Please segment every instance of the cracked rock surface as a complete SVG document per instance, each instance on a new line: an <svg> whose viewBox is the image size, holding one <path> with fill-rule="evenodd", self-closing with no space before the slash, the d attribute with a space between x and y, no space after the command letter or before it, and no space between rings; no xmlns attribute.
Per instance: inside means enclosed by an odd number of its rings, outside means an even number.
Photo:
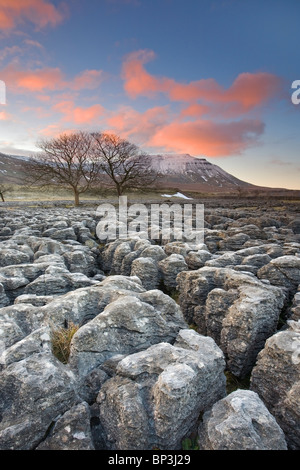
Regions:
<svg viewBox="0 0 300 470"><path fill-rule="evenodd" d="M113 450L182 449L183 443L195 436L198 449L299 450L300 343L299 310L300 259L299 205L290 202L213 200L205 204L204 238L201 243L165 235L157 225L158 238L152 241L146 232L106 242L97 238L97 207L68 208L58 205L50 207L18 205L7 209L1 204L0 237L0 450ZM54 337L57 332L63 334L67 354L63 359L54 350ZM72 337L66 337L73 327Z"/></svg>

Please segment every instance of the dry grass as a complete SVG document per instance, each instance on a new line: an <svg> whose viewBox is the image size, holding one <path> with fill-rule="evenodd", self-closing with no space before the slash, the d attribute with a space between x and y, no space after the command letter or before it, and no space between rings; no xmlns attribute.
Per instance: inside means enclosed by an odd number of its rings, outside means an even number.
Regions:
<svg viewBox="0 0 300 470"><path fill-rule="evenodd" d="M71 322L67 327L62 327L52 330L51 339L52 347L52 351L55 357L61 362L65 364L67 363L69 358L70 352L70 347L72 338L79 328L79 326Z"/></svg>

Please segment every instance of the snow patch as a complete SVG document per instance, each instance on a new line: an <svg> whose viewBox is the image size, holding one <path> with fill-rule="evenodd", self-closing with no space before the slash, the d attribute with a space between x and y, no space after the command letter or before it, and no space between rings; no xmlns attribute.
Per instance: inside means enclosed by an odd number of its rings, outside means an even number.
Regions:
<svg viewBox="0 0 300 470"><path fill-rule="evenodd" d="M176 192L178 193L172 195L166 194L161 194L162 197L166 197L169 198L174 197L178 197L186 199L193 199L189 197L188 197L183 194L179 192Z"/></svg>

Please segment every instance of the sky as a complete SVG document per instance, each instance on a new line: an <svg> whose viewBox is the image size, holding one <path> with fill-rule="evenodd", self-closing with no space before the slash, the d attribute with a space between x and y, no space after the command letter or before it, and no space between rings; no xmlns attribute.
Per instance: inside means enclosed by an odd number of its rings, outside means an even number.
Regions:
<svg viewBox="0 0 300 470"><path fill-rule="evenodd" d="M0 0L0 152L18 155L28 155L39 150L38 142L55 137L61 133L79 130L112 132L136 144L144 151L151 153L187 153L196 157L203 157L244 181L263 186L300 189L300 104L292 96L300 97L300 87L292 88L292 83L300 79L300 0L18 0Z"/></svg>

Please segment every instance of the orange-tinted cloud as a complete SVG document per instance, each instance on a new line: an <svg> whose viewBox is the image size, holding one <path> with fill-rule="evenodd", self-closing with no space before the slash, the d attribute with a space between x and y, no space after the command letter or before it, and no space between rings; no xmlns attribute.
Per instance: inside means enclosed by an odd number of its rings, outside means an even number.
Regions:
<svg viewBox="0 0 300 470"><path fill-rule="evenodd" d="M135 98L141 95L151 97L155 96L159 91L167 91L167 88L163 90L163 85L160 80L150 75L143 66L146 63L154 59L155 55L153 51L149 50L142 50L131 53L127 56L123 65L122 76L125 81L124 86L125 90L131 98Z"/></svg>
<svg viewBox="0 0 300 470"><path fill-rule="evenodd" d="M232 116L246 113L256 107L265 103L273 97L280 93L282 83L280 78L272 74L266 72L250 73L243 73L239 74L230 87L226 89L222 86L213 78L199 80L188 83L180 83L171 78L163 77L155 77L147 72L144 65L155 57L154 51L142 50L129 54L126 58L123 64L123 69L124 89L131 98L136 98L140 96L154 97L160 93L165 94L171 101L186 102L191 105L200 101L202 105L210 106L213 114L219 111L224 115ZM197 111L202 111L199 107Z"/></svg>
<svg viewBox="0 0 300 470"><path fill-rule="evenodd" d="M134 141L140 145L144 145L157 131L161 127L167 124L169 114L167 106L158 106L149 109L144 112L139 112L130 107L123 107L116 112L112 112L106 120L106 124L110 131L116 133L126 139L134 139Z"/></svg>
<svg viewBox="0 0 300 470"><path fill-rule="evenodd" d="M163 127L157 131L149 141L148 145L171 151L189 153L192 155L206 155L209 157L214 157L227 156L240 153L250 146L257 143L264 130L264 124L258 120L242 119L244 120L218 123L212 121L204 120L199 120L187 122L173 122Z"/></svg>
<svg viewBox="0 0 300 470"><path fill-rule="evenodd" d="M63 121L76 124L87 124L96 123L98 119L102 116L104 112L104 108L100 104L96 104L86 108L75 106L72 101L64 101L56 104L53 108L54 110L59 112L63 114Z"/></svg>
<svg viewBox="0 0 300 470"><path fill-rule="evenodd" d="M47 26L51 26L53 27L61 23L65 16L65 12L62 12L62 9L55 6L48 0L0 0L0 30L9 30L14 28L20 24L28 21L36 26L37 29L41 29Z"/></svg>
<svg viewBox="0 0 300 470"><path fill-rule="evenodd" d="M41 130L40 130L39 134L44 138L55 138L59 136L59 135L63 133L67 134L71 134L74 132L76 132L76 129L64 129L64 127L59 125L60 124L49 124L48 126Z"/></svg>
<svg viewBox="0 0 300 470"><path fill-rule="evenodd" d="M34 70L25 70L18 68L15 64L11 64L2 70L1 75L9 87L15 92L25 93L25 91L43 93L47 91L55 91L69 89L76 91L83 89L93 89L98 87L103 78L103 74L101 70L88 70L84 71L70 80L67 80L62 71L58 68L51 68L47 67Z"/></svg>
<svg viewBox="0 0 300 470"><path fill-rule="evenodd" d="M205 105L200 105L202 104L194 103L196 104L192 104L185 108L181 111L181 116L186 117L196 117L196 118L204 115L208 113L209 113L210 109L209 106Z"/></svg>
<svg viewBox="0 0 300 470"><path fill-rule="evenodd" d="M16 92L20 91L22 94L24 91L33 92L43 92L47 90L52 91L57 90L62 88L64 81L62 71L58 68L44 68L36 70L35 71L18 69L15 65L10 65L1 72L6 82L8 87L12 88Z"/></svg>

